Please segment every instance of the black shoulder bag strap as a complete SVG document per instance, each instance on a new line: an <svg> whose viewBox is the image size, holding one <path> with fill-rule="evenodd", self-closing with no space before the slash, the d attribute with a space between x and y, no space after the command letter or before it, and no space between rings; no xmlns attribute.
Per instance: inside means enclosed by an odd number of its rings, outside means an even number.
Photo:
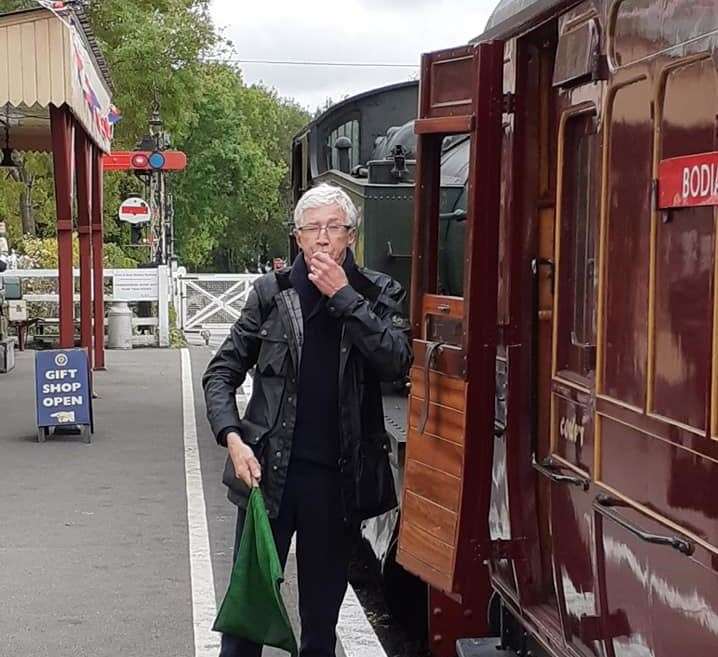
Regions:
<svg viewBox="0 0 718 657"><path fill-rule="evenodd" d="M272 302L275 296L280 291L275 272L271 276L259 278L255 285L255 289L259 300L261 322L264 322L267 318L271 309Z"/></svg>

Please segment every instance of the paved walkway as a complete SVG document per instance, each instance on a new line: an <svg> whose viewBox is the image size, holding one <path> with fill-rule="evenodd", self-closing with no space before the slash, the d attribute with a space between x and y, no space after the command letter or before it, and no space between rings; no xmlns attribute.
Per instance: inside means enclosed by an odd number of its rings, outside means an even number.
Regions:
<svg viewBox="0 0 718 657"><path fill-rule="evenodd" d="M147 372L145 352L110 353L110 370L96 376L96 435L91 446L72 436L57 437L41 445L35 442L34 420L33 353L19 354L15 371L0 378L0 563L0 655L54 656L187 655L192 638L191 608L185 603L191 597L187 572L187 535L185 502L182 495L184 476L180 398L177 394L179 353L169 351L152 353L153 370Z"/></svg>
<svg viewBox="0 0 718 657"><path fill-rule="evenodd" d="M94 375L96 432L91 445L84 444L78 436L58 436L40 445L35 440L33 351L18 354L16 370L0 377L0 657L215 657L219 636L208 631L203 618L212 616L225 591L231 565L235 520L234 507L227 501L221 479L226 451L216 446L206 421L200 379L213 350L207 347L194 347L184 352L173 350L109 351L107 371ZM373 657L383 655L351 590L342 611L340 637L352 637L345 648L338 644L337 657ZM283 592L296 628L296 561L290 556ZM183 409L183 391L186 399L194 399L195 426L187 428L188 407ZM191 387L181 385L183 369L191 368ZM196 429L196 450L187 448L192 429ZM265 650L265 657L285 655L278 650ZM192 473L191 460L202 465ZM193 628L193 618L199 618L199 628Z"/></svg>

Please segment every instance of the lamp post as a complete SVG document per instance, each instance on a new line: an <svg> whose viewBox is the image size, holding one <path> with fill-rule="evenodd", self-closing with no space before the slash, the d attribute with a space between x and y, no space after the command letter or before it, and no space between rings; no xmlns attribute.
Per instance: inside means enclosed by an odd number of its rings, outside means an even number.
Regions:
<svg viewBox="0 0 718 657"><path fill-rule="evenodd" d="M3 155L0 164L0 168L16 168L17 165L13 157L13 150L10 146L9 141L9 114L6 106L6 111L4 124L5 132L5 145L2 150Z"/></svg>

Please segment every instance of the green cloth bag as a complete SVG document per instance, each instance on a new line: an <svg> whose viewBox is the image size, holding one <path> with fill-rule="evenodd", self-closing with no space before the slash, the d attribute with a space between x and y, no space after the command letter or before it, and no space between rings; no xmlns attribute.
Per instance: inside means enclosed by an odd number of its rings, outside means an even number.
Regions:
<svg viewBox="0 0 718 657"><path fill-rule="evenodd" d="M280 586L284 578L262 494L259 488L255 486L250 493L239 549L228 588L212 630L247 639L259 644L271 646L286 650L294 657L298 654L297 644L280 591Z"/></svg>

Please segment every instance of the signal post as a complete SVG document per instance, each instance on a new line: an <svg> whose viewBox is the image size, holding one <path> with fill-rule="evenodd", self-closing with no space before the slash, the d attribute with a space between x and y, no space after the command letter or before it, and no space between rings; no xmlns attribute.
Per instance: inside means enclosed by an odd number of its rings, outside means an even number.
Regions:
<svg viewBox="0 0 718 657"><path fill-rule="evenodd" d="M149 225L150 260L154 265L167 264L174 255L174 216L172 198L169 192L166 177L167 172L184 170L188 161L184 152L167 149L169 137L163 129L159 113L155 108L150 123L151 134L141 141L138 150L112 152L103 158L104 171L132 171L144 181L147 201L142 200L143 205L131 205L137 197L125 200L120 209L120 219L138 227ZM139 211L141 207L149 207L149 213Z"/></svg>

